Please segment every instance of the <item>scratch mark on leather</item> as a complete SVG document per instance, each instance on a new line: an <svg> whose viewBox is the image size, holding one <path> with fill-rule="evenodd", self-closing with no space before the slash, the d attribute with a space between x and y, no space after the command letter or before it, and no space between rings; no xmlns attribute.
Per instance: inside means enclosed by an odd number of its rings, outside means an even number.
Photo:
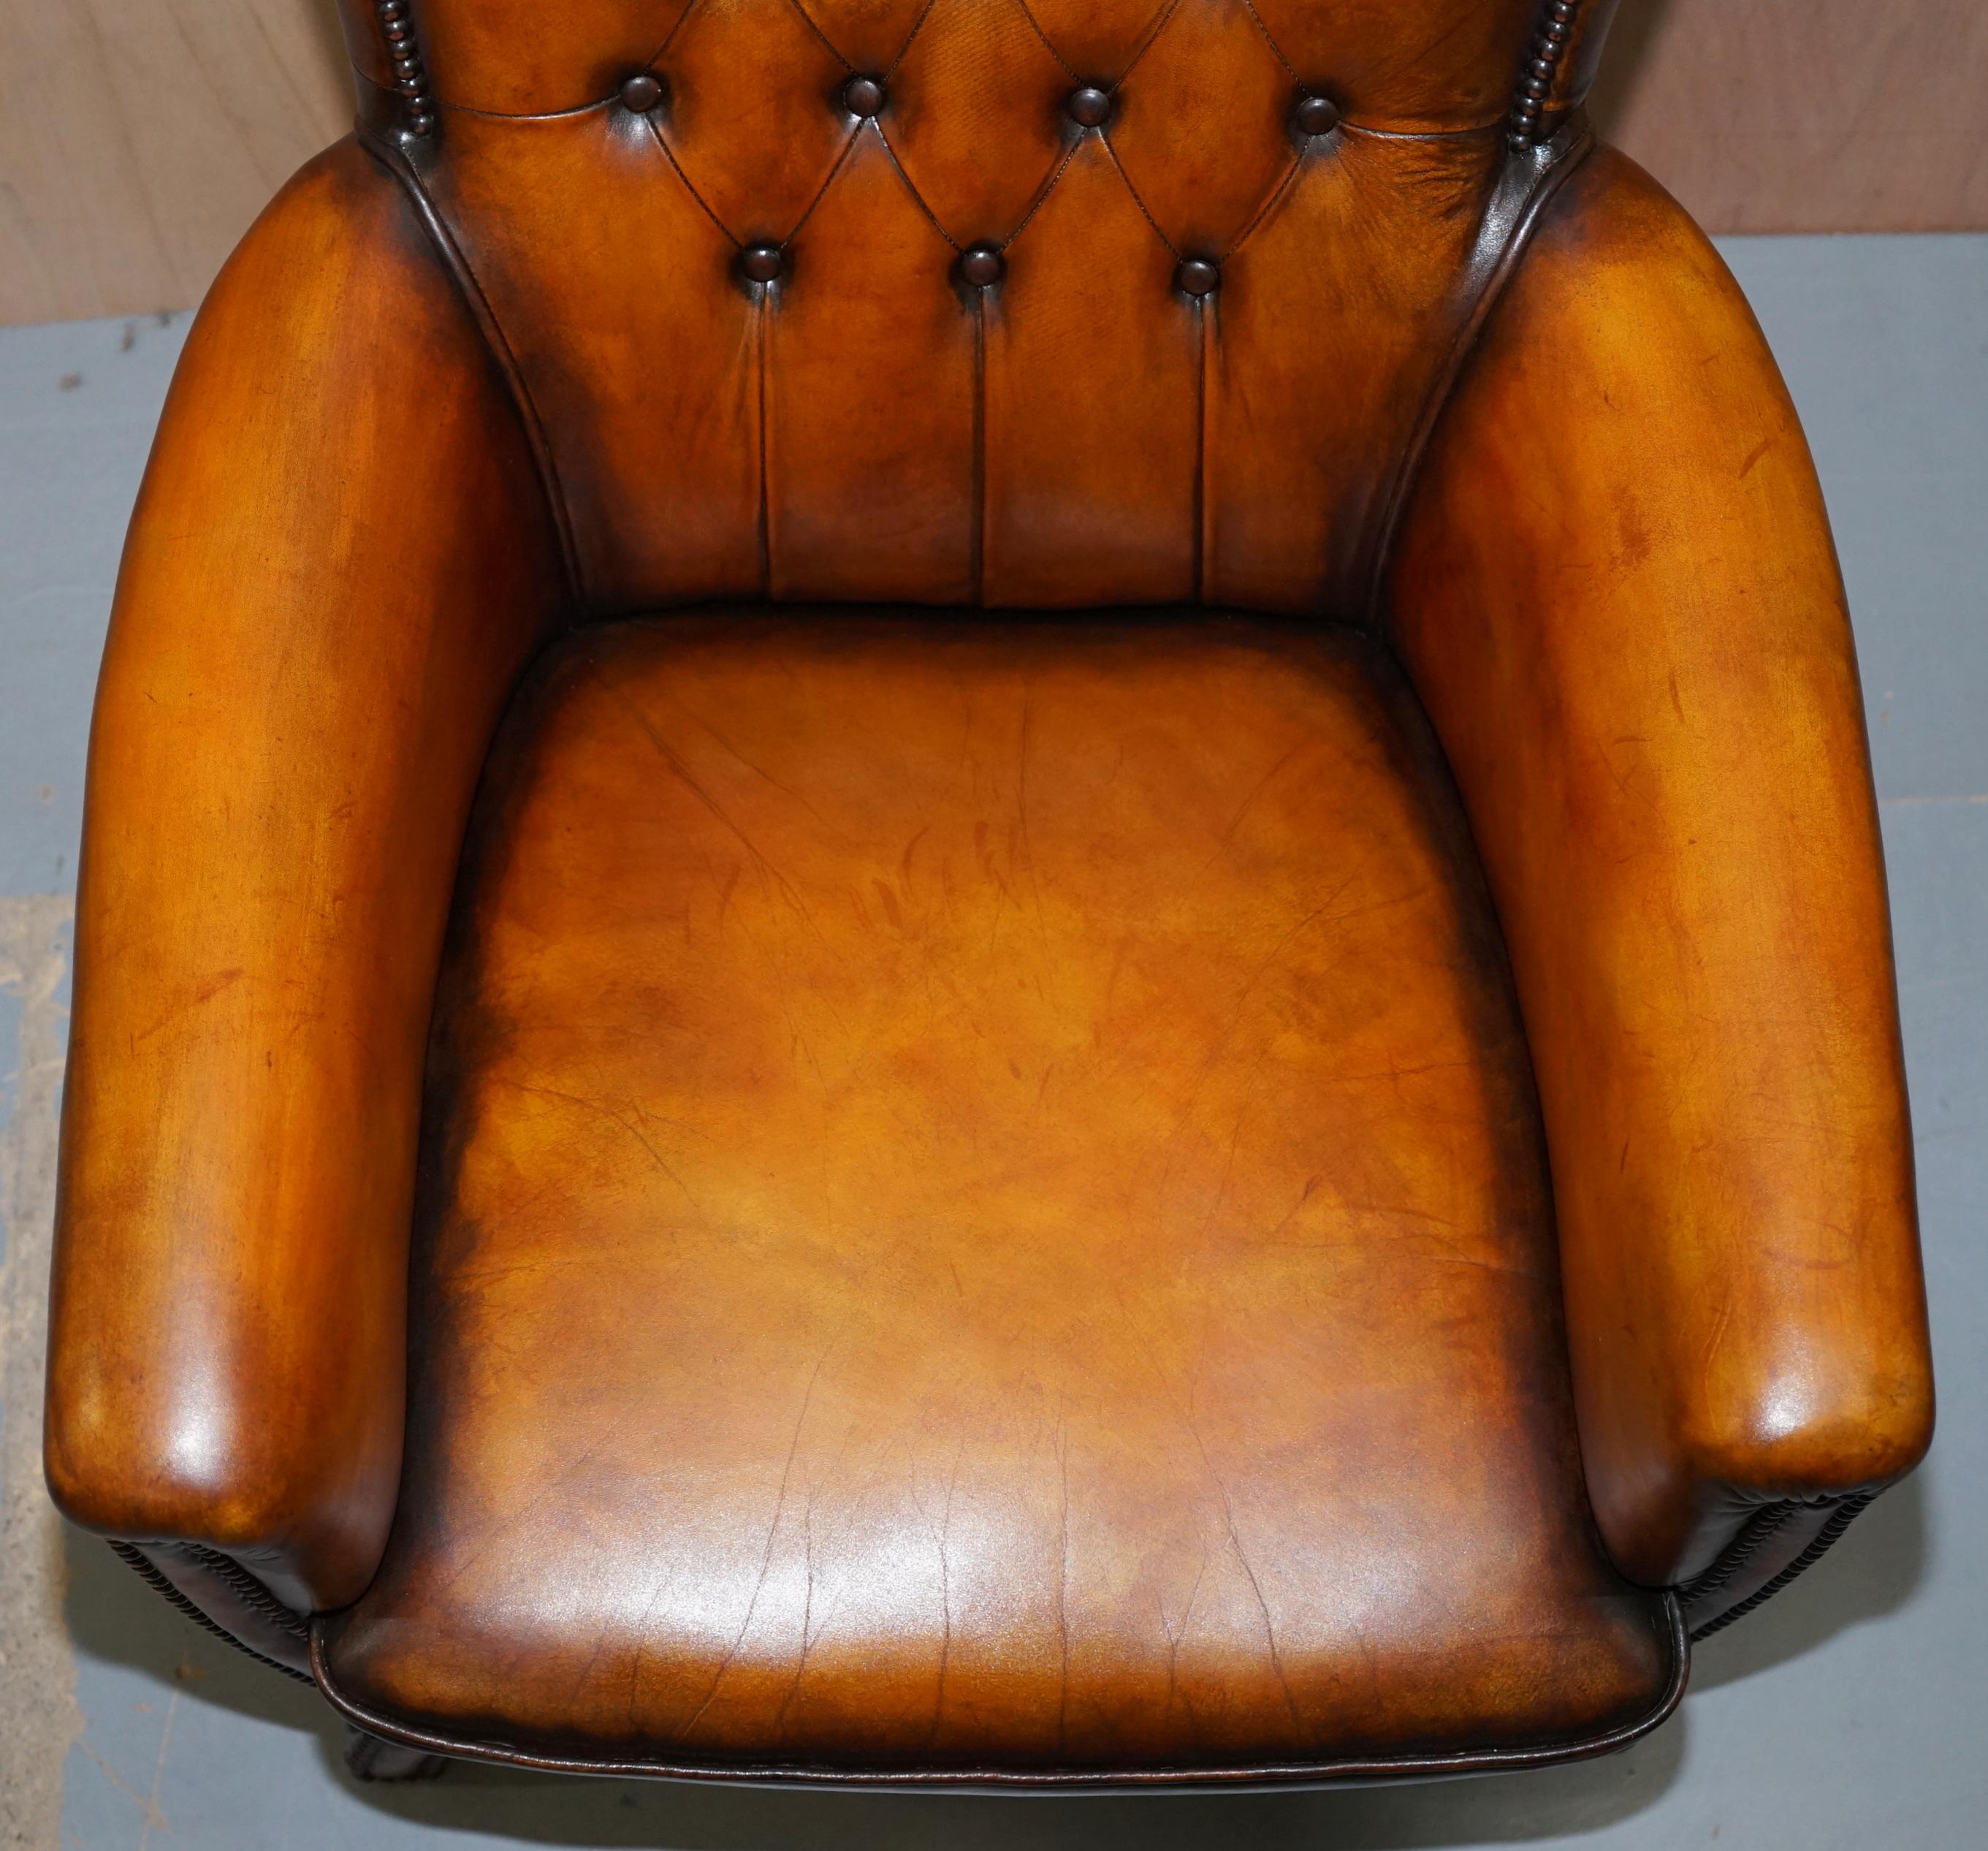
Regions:
<svg viewBox="0 0 1988 1851"><path fill-rule="evenodd" d="M1227 1485L1213 1467L1204 1437L1189 1408L1185 1413L1205 1470L1221 1503L1229 1541L1251 1589L1263 1625L1272 1667L1294 1725L1302 1730L1302 1721L1283 1663L1272 1616L1256 1572L1238 1532Z"/></svg>
<svg viewBox="0 0 1988 1851"><path fill-rule="evenodd" d="M1235 1170L1236 1154L1242 1126L1247 1115L1247 1106L1236 1118L1232 1132L1222 1173L1215 1193L1198 1230L1198 1237L1204 1237L1208 1234L1227 1198Z"/></svg>
<svg viewBox="0 0 1988 1851"><path fill-rule="evenodd" d="M818 1357L803 1393L791 1436L758 1574L739 1630L716 1667L707 1692L688 1721L676 1732L676 1741L686 1740L715 1700L724 1678L743 1646L768 1579L800 1438L820 1372L833 1346L832 1342Z"/></svg>
<svg viewBox="0 0 1988 1851"><path fill-rule="evenodd" d="M814 1486L810 1484L803 1510L803 1523L805 1579L800 1647L793 1677L774 1718L774 1731L779 1738L785 1739L786 1721L791 1707L800 1690L815 1638L813 1625L816 1577L813 1542Z"/></svg>
<svg viewBox="0 0 1988 1851"><path fill-rule="evenodd" d="M1168 1622L1163 1597L1155 1596L1162 1629L1168 1643L1167 1695L1164 1713L1170 1713L1178 1695L1178 1659L1208 1567L1208 1556L1204 1544L1194 1580L1177 1628Z"/></svg>
<svg viewBox="0 0 1988 1851"><path fill-rule="evenodd" d="M438 1600L451 1594L506 1535L534 1519L541 1508L553 1507L552 1494L568 1483L591 1463L609 1442L604 1439L590 1445L576 1457L564 1465L549 1482L533 1487L534 1502L530 1507L514 1508L483 1529L480 1541L438 1583L435 1592Z"/></svg>
<svg viewBox="0 0 1988 1851"><path fill-rule="evenodd" d="M648 1629L658 1606L674 1584L676 1576L673 1565L663 1573L654 1585L637 1625L636 1645L630 1667L627 1715L631 1730L641 1729L636 1708L641 1693L641 1672L647 1652ZM604 1629L574 1689L575 1699L584 1688L607 1641L607 1633Z"/></svg>
<svg viewBox="0 0 1988 1851"><path fill-rule="evenodd" d="M556 1089L500 1078L496 1082L522 1092L560 1100L599 1115L624 1131L644 1149L658 1167L677 1187L701 1214L704 1212L702 1203L642 1131L627 1117L601 1101Z"/></svg>
<svg viewBox="0 0 1988 1851"><path fill-rule="evenodd" d="M737 839L758 867L823 945L827 945L810 912L791 880L762 850L723 807L701 784L631 695L614 682L602 676L601 684L624 707L678 780L723 827Z"/></svg>
<svg viewBox="0 0 1988 1851"><path fill-rule="evenodd" d="M959 1471L966 1446L964 1436L956 1451L948 1480L938 1533L938 1549L942 1584L942 1633L935 1683L934 1714L928 1738L928 1747L937 1741L942 1724L952 1635L952 1619L950 1602L949 1531Z"/></svg>
<svg viewBox="0 0 1988 1851"><path fill-rule="evenodd" d="M1173 1173L1177 1150L1203 1085L1241 1025L1255 988L1284 951L1309 927L1331 911L1334 902L1360 878L1357 870L1338 884L1320 904L1307 912L1279 938L1250 971L1239 990L1228 1020L1198 1065L1166 1142L1167 1157L1160 1174L1157 1192L1162 1201Z"/></svg>
<svg viewBox="0 0 1988 1851"><path fill-rule="evenodd" d="M1070 1551L1070 1506L1067 1417L1059 1420L1057 1450L1060 1470L1060 1549L1057 1597L1057 1610L1060 1645L1060 1676L1057 1739L1060 1752L1066 1747L1067 1735L1067 1709L1070 1678L1070 1634L1067 1616L1067 1596Z"/></svg>
<svg viewBox="0 0 1988 1851"><path fill-rule="evenodd" d="M1263 791L1273 782L1280 771L1310 743L1301 738L1290 746L1259 778L1249 789L1217 838L1216 847L1203 865L1204 873L1228 850L1240 824Z"/></svg>
<svg viewBox="0 0 1988 1851"><path fill-rule="evenodd" d="M233 986L245 973L242 968L235 967L215 973L200 983L191 993L130 1038L134 1047L157 1034L181 1017L191 1013L223 991Z"/></svg>
<svg viewBox="0 0 1988 1851"><path fill-rule="evenodd" d="M1046 944L1050 936L1042 902L1041 891L1029 821L1027 788L1029 753L1033 720L1033 693L1025 683L1019 726L1016 793L1018 821L1039 933Z"/></svg>

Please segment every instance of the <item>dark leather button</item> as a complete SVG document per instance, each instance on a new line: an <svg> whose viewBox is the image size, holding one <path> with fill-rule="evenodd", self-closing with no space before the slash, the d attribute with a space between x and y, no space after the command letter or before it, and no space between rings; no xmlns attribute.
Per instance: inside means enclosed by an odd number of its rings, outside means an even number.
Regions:
<svg viewBox="0 0 1988 1851"><path fill-rule="evenodd" d="M1111 118L1114 103L1111 93L1101 86L1087 83L1070 92L1065 100L1065 111L1072 120L1087 129L1100 127Z"/></svg>
<svg viewBox="0 0 1988 1851"><path fill-rule="evenodd" d="M623 106L631 113L642 114L654 110L663 100L663 85L654 74L644 72L628 78L620 86L620 96Z"/></svg>
<svg viewBox="0 0 1988 1851"><path fill-rule="evenodd" d="M969 247L960 256L957 270L962 280L972 287L985 288L999 282L1005 272L1005 259L999 248L989 242L982 242Z"/></svg>
<svg viewBox="0 0 1988 1851"><path fill-rule="evenodd" d="M882 79L874 76L859 75L851 77L843 87L841 96L844 107L850 114L862 118L877 117L885 103L887 92Z"/></svg>
<svg viewBox="0 0 1988 1851"><path fill-rule="evenodd" d="M758 242L746 246L739 254L739 266L741 274L749 281L758 283L769 283L781 277L785 269L785 256L780 245L768 242Z"/></svg>
<svg viewBox="0 0 1988 1851"><path fill-rule="evenodd" d="M1293 117L1298 132L1307 137L1317 137L1331 134L1339 125L1342 115L1337 105L1326 96L1314 93L1300 92L1294 105Z"/></svg>
<svg viewBox="0 0 1988 1851"><path fill-rule="evenodd" d="M1220 271L1215 262L1205 259L1191 258L1182 261L1175 270L1175 280L1176 287L1188 296L1198 298L1212 295L1220 286Z"/></svg>

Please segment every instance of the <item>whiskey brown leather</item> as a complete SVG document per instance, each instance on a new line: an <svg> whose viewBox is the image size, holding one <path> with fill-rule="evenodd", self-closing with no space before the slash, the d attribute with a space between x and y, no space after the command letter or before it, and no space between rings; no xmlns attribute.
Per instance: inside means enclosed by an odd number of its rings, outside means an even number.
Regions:
<svg viewBox="0 0 1988 1851"><path fill-rule="evenodd" d="M689 7L615 3L586 9L461 4L421 10L436 128L403 144L540 418L588 604L612 611L715 594L1072 607L1189 599L1313 613L1355 601L1384 488L1471 303L1456 286L1505 145L1506 114L1537 22L1533 2L1248 5L1242 0L793 4L793 0L700 0ZM985 291L956 281L959 253L983 241L1000 248L1006 274ZM763 240L783 248L784 273L764 287L736 279L739 249ZM1299 94L1316 89L1341 108L1335 133L1304 137L1292 120ZM1110 87L1109 121L1087 133L1062 104L1087 80ZM848 78L867 71L885 80L881 113L857 119L837 102ZM1220 289L1198 299L1174 286L1177 266L1193 257L1219 261ZM667 100L642 114L622 106L624 79L654 67Z"/></svg>
<svg viewBox="0 0 1988 1851"><path fill-rule="evenodd" d="M217 283L187 344L147 471L123 564L93 726L60 1174L46 1455L51 1488L78 1521L134 1539L188 1538L231 1553L293 1607L340 1606L367 1584L391 1519L401 1443L407 1237L425 1030L461 832L490 731L513 677L556 604L553 561L528 454L494 368L400 189L349 144L309 167L272 205Z"/></svg>
<svg viewBox="0 0 1988 1851"><path fill-rule="evenodd" d="M328 1638L329 1677L360 1709L485 1742L688 1768L1219 1772L1600 1735L1652 1715L1673 1677L1661 1604L1618 1580L1588 1528L1567 1386L1543 1152L1501 945L1440 758L1392 662L1364 638L1212 621L946 625L837 613L651 621L587 631L554 655L515 706L480 799L431 1054L407 1479L381 1575Z"/></svg>
<svg viewBox="0 0 1988 1851"><path fill-rule="evenodd" d="M1299 1779L1520 1765L1619 1745L1676 1700L1679 1638L1773 1588L1924 1448L1932 1409L1881 871L1841 588L1794 414L1733 286L1685 220L1581 120L1611 0L349 0L361 132L293 181L244 242L190 339L129 540L93 739L50 1359L49 1483L77 1520L176 1563L203 1611L316 1612L316 1671L357 1721L416 1744L568 1765L915 1780ZM438 1015L445 924L485 752L511 716L482 799Z"/></svg>
<svg viewBox="0 0 1988 1851"><path fill-rule="evenodd" d="M1613 1555L1634 1578L1655 1584L1697 1576L1763 1502L1842 1496L1880 1486L1910 1467L1928 1443L1932 1399L1888 926L1861 708L1839 577L1812 465L1792 407L1743 299L1702 234L1631 163L1604 152L1578 171L1550 207L1438 433L1403 539L1392 596L1395 636L1459 779L1511 949L1550 1148L1587 1481Z"/></svg>

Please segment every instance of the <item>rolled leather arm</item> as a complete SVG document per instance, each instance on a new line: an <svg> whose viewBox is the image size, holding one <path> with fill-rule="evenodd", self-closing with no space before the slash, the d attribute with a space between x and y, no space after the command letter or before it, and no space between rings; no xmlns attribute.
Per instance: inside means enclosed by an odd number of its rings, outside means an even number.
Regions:
<svg viewBox="0 0 1988 1851"><path fill-rule="evenodd" d="M1912 1467L1929 1440L1932 1396L1886 901L1861 701L1839 575L1811 462L1790 402L1745 302L1706 241L1652 181L1605 149L1554 200L1439 422L1400 537L1389 594L1395 639L1452 764L1502 917L1537 1071L1557 1210L1579 1432L1596 1516L1618 1563L1645 1584L1686 1584L1689 1617L1701 1626L1783 1573L1870 1494Z"/></svg>
<svg viewBox="0 0 1988 1851"><path fill-rule="evenodd" d="M209 1612L258 1582L291 1609L333 1608L356 1597L376 1568L395 1501L403 1414L407 1247L425 1034L456 861L480 763L509 685L561 605L545 500L517 416L472 318L396 181L349 143L309 164L271 206L218 280L188 340L140 494L121 570L92 732L77 926L74 1017L63 1115L46 1442L51 1491L79 1524L143 1545L152 1568Z"/></svg>

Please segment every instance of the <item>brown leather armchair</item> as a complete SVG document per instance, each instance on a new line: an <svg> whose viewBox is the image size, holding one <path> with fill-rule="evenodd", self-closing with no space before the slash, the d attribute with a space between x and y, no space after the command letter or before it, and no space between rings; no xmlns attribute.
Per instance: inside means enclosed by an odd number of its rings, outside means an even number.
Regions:
<svg viewBox="0 0 1988 1851"><path fill-rule="evenodd" d="M1824 511L1797 419L1745 303L1702 235L1582 117L1608 0L347 0L361 126L284 190L219 279L188 341L130 534L92 738L46 1438L54 1495L175 1599L393 1743L549 1766L739 1778L1058 1785L1309 1781L1539 1764L1623 1744L1676 1703L1689 1645L1784 1585L1926 1446L1932 1396L1880 852L1851 646Z"/></svg>

